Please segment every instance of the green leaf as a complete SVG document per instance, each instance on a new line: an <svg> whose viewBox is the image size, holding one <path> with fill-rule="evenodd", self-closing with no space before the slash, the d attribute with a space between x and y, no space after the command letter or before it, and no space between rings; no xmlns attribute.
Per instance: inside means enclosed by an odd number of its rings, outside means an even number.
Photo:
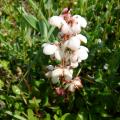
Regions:
<svg viewBox="0 0 120 120"><path fill-rule="evenodd" d="M27 111L28 115L28 120L37 120L37 117L35 117L33 112L32 109L28 109Z"/></svg>
<svg viewBox="0 0 120 120"><path fill-rule="evenodd" d="M47 27L46 23L42 20L40 22L39 20L38 27L38 28L40 32L42 37L46 39L47 39L48 33Z"/></svg>
<svg viewBox="0 0 120 120"><path fill-rule="evenodd" d="M65 113L61 118L61 120L73 120L73 116L69 113Z"/></svg>
<svg viewBox="0 0 120 120"><path fill-rule="evenodd" d="M39 8L37 4L34 4L36 3L32 1L34 0L28 0L30 4L36 12L36 9L43 20L44 20L47 26L49 26L48 23L48 22L41 10L40 7Z"/></svg>
<svg viewBox="0 0 120 120"><path fill-rule="evenodd" d="M19 8L18 9L19 13L20 13L30 26L37 30L38 30L38 22L39 22L37 18L34 16L30 14L26 13L26 12L23 7Z"/></svg>
<svg viewBox="0 0 120 120"><path fill-rule="evenodd" d="M37 28L38 24L38 21L36 17L30 14L29 15L24 13L23 12L23 16L25 20L29 23L30 26L31 24L31 28L32 27L37 30L38 30L38 26Z"/></svg>
<svg viewBox="0 0 120 120"><path fill-rule="evenodd" d="M17 95L20 95L21 91L18 86L14 85L13 84L12 89L13 93Z"/></svg>
<svg viewBox="0 0 120 120"><path fill-rule="evenodd" d="M45 118L42 120L51 120L50 114L48 113L47 113Z"/></svg>
<svg viewBox="0 0 120 120"><path fill-rule="evenodd" d="M39 103L42 101L40 99L36 99L35 97L31 100L29 100L29 102L31 106L31 107L36 108L40 107L39 106Z"/></svg>
<svg viewBox="0 0 120 120"><path fill-rule="evenodd" d="M60 120L59 117L55 114L54 116L54 120Z"/></svg>
<svg viewBox="0 0 120 120"><path fill-rule="evenodd" d="M4 88L4 83L1 79L0 81L0 90L3 86Z"/></svg>
<svg viewBox="0 0 120 120"><path fill-rule="evenodd" d="M14 117L15 118L19 120L27 120L27 119L21 116L13 114L12 112L8 111L4 112L9 115Z"/></svg>
<svg viewBox="0 0 120 120"><path fill-rule="evenodd" d="M84 118L82 114L78 114L77 116L77 120L84 120Z"/></svg>

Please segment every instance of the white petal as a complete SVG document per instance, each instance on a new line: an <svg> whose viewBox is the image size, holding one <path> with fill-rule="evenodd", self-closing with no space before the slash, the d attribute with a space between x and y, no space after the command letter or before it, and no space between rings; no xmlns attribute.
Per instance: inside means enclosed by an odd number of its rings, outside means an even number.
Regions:
<svg viewBox="0 0 120 120"><path fill-rule="evenodd" d="M73 76L73 69L69 69L70 72Z"/></svg>
<svg viewBox="0 0 120 120"><path fill-rule="evenodd" d="M73 81L74 85L78 85L77 86L81 85L81 84L79 80L74 80L74 83Z"/></svg>
<svg viewBox="0 0 120 120"><path fill-rule="evenodd" d="M55 51L55 58L60 61L61 61L64 55L63 51L59 48Z"/></svg>
<svg viewBox="0 0 120 120"><path fill-rule="evenodd" d="M86 52L82 53L84 52L80 53L80 60L78 61L82 60L86 60L88 57L88 53Z"/></svg>
<svg viewBox="0 0 120 120"><path fill-rule="evenodd" d="M52 78L62 76L63 74L63 69L59 68L58 68L53 71L52 72Z"/></svg>
<svg viewBox="0 0 120 120"><path fill-rule="evenodd" d="M80 26L84 28L87 26L87 22L85 18L80 16L81 15L74 15L73 17Z"/></svg>
<svg viewBox="0 0 120 120"><path fill-rule="evenodd" d="M73 23L72 27L71 25L71 29L73 33L73 34L77 34L80 33L81 29L81 26L76 23Z"/></svg>
<svg viewBox="0 0 120 120"><path fill-rule="evenodd" d="M73 62L75 63L71 62L71 67L73 68L77 68L78 66L78 62Z"/></svg>
<svg viewBox="0 0 120 120"><path fill-rule="evenodd" d="M43 45L44 49L43 47L43 53L47 55L51 55L54 54L57 48L57 46L49 44L45 44Z"/></svg>
<svg viewBox="0 0 120 120"><path fill-rule="evenodd" d="M88 57L88 50L89 52L88 48L87 48L83 46L81 46L78 52L79 54L79 61L82 60L86 60Z"/></svg>
<svg viewBox="0 0 120 120"><path fill-rule="evenodd" d="M87 38L81 34L79 34L75 36L78 37L79 40L85 43L87 43Z"/></svg>
<svg viewBox="0 0 120 120"><path fill-rule="evenodd" d="M82 87L82 83L80 79L81 78L76 77L78 78L76 78L73 80L73 84L77 87Z"/></svg>
<svg viewBox="0 0 120 120"><path fill-rule="evenodd" d="M70 60L72 62L77 62L78 57L78 53L77 55L75 51L72 55L71 53Z"/></svg>
<svg viewBox="0 0 120 120"><path fill-rule="evenodd" d="M67 34L72 34L72 32L69 25L65 22L62 24L61 31L62 33Z"/></svg>
<svg viewBox="0 0 120 120"><path fill-rule="evenodd" d="M59 28L61 28L62 24L65 22L63 18L59 16L54 16L50 18L49 21L50 24Z"/></svg>
<svg viewBox="0 0 120 120"><path fill-rule="evenodd" d="M51 78L52 74L52 72L50 71L46 73L45 76L49 78Z"/></svg>
<svg viewBox="0 0 120 120"><path fill-rule="evenodd" d="M64 73L63 71L65 78L65 80L71 80L72 78L72 74L69 69L64 69Z"/></svg>
<svg viewBox="0 0 120 120"><path fill-rule="evenodd" d="M76 50L80 47L80 39L79 41L78 37L74 36L75 37L71 37L69 41L68 39L68 42L64 44L67 44L67 47L70 48L70 49L75 51Z"/></svg>
<svg viewBox="0 0 120 120"><path fill-rule="evenodd" d="M68 88L68 89L70 92L74 92L75 91L75 87L74 84L71 83Z"/></svg>
<svg viewBox="0 0 120 120"><path fill-rule="evenodd" d="M83 51L81 50L88 52L89 52L88 48L84 46L80 46L80 50Z"/></svg>
<svg viewBox="0 0 120 120"><path fill-rule="evenodd" d="M53 84L55 84L59 82L59 77L52 77L51 81L52 81Z"/></svg>

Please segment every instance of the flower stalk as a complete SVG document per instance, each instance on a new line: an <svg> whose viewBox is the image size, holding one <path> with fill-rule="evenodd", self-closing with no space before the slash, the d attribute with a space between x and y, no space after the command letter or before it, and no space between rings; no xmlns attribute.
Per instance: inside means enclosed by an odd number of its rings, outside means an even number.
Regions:
<svg viewBox="0 0 120 120"><path fill-rule="evenodd" d="M46 74L47 77L51 79L52 84L55 86L55 90L58 95L64 95L65 91L74 92L75 90L83 87L82 83L77 73L76 77L73 77L73 72L74 68L77 68L79 64L80 63L88 58L88 53L89 51L87 47L80 45L83 43L81 42L87 43L87 38L81 34L80 33L82 28L85 28L87 25L87 21L82 16L78 15L74 15L72 16L69 9L67 8L65 8L59 16L53 16L49 19L49 23L54 26L58 28L61 31L58 33L58 37L60 40L59 42L51 43L45 43L42 45L43 49L43 53L46 55L50 55L51 58L54 58L54 60L60 61L60 64L55 66L51 65L47 66L48 71ZM59 86L61 87L58 87Z"/></svg>

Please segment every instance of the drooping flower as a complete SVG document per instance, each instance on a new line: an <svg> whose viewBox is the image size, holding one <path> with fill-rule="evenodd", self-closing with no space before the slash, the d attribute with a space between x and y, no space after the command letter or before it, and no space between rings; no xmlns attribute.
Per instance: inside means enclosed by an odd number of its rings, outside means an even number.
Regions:
<svg viewBox="0 0 120 120"><path fill-rule="evenodd" d="M88 52L89 52L88 48L84 46L80 46L79 50L75 52L77 53L75 54L78 54L78 62L82 60L86 60L88 57Z"/></svg>
<svg viewBox="0 0 120 120"><path fill-rule="evenodd" d="M60 16L54 16L49 19L49 23L54 26L59 28L60 29L64 23L66 23L64 19Z"/></svg>
<svg viewBox="0 0 120 120"><path fill-rule="evenodd" d="M64 55L64 53L61 48L57 45L48 43L44 43L42 46L43 48L43 52L44 54L49 55L53 57L57 60L61 61Z"/></svg>
<svg viewBox="0 0 120 120"><path fill-rule="evenodd" d="M75 24L76 22L78 26L81 27L85 28L87 26L87 22L85 18L79 15L74 15L73 17L75 21Z"/></svg>
<svg viewBox="0 0 120 120"><path fill-rule="evenodd" d="M66 68L62 68L58 67L59 68L56 68L52 71L47 72L46 75L47 77L51 78L52 83L55 84L60 82L60 78L62 77L64 81L66 80L67 81L72 80L73 70L71 69Z"/></svg>
<svg viewBox="0 0 120 120"><path fill-rule="evenodd" d="M43 53L47 55L51 55L54 54L57 49L57 46L53 44L47 43L45 43L42 45L43 49Z"/></svg>
<svg viewBox="0 0 120 120"><path fill-rule="evenodd" d="M87 38L84 36L80 34L77 35L72 37L64 43L64 46L69 48L74 51L80 48L81 41L82 42L87 43Z"/></svg>
<svg viewBox="0 0 120 120"><path fill-rule="evenodd" d="M68 87L68 91L73 92L77 89L84 87L83 86L81 81L79 77L77 77L73 79L71 83L70 83Z"/></svg>
<svg viewBox="0 0 120 120"><path fill-rule="evenodd" d="M88 48L84 47L85 46L80 46L80 48L72 53L70 56L70 64L72 68L74 68L78 67L78 63L82 62L82 60L86 60L88 56L88 52L89 52Z"/></svg>

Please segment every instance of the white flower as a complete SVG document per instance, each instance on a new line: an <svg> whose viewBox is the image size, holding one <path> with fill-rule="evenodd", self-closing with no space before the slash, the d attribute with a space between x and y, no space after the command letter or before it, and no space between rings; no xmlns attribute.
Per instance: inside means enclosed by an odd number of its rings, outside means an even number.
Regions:
<svg viewBox="0 0 120 120"><path fill-rule="evenodd" d="M76 37L82 42L87 43L87 38L81 34L76 35Z"/></svg>
<svg viewBox="0 0 120 120"><path fill-rule="evenodd" d="M83 87L81 81L79 77L75 77L77 78L74 78L70 84L69 83L68 89L70 92L74 92L76 88L77 89L82 88Z"/></svg>
<svg viewBox="0 0 120 120"><path fill-rule="evenodd" d="M72 37L68 40L66 41L64 45L72 50L74 50L74 51L78 49L80 46L80 40L75 36L73 37Z"/></svg>
<svg viewBox="0 0 120 120"><path fill-rule="evenodd" d="M78 66L78 62L71 62L71 64L70 64L72 68L77 68Z"/></svg>
<svg viewBox="0 0 120 120"><path fill-rule="evenodd" d="M65 78L65 80L71 80L72 78L72 76L73 72L71 68L71 70L67 69L64 69L63 74Z"/></svg>
<svg viewBox="0 0 120 120"><path fill-rule="evenodd" d="M77 34L81 32L81 26L77 23L73 23L71 27L71 32L72 30L73 34Z"/></svg>
<svg viewBox="0 0 120 120"><path fill-rule="evenodd" d="M80 16L81 15L75 15L72 17L76 20L75 21L78 25L79 26L85 28L87 26L87 22L85 18Z"/></svg>
<svg viewBox="0 0 120 120"><path fill-rule="evenodd" d="M61 32L65 34L72 34L72 32L69 25L65 22L64 21L61 28Z"/></svg>
<svg viewBox="0 0 120 120"><path fill-rule="evenodd" d="M59 77L63 75L63 69L59 68L55 69L54 71L52 71L51 75L52 79L51 80L53 84L55 84L59 82Z"/></svg>
<svg viewBox="0 0 120 120"><path fill-rule="evenodd" d="M71 64L71 66L75 67L74 66L75 62L76 63L76 67L77 65L76 61L77 63L78 61L78 63L82 61L82 60L86 60L88 56L88 52L89 52L88 48L84 47L85 46L80 46L80 48L71 54L70 58ZM73 63L74 63L74 64L73 65Z"/></svg>
<svg viewBox="0 0 120 120"><path fill-rule="evenodd" d="M54 16L49 19L49 23L54 26L59 28L60 29L63 24L64 22L65 24L65 21L62 17L58 16Z"/></svg>
<svg viewBox="0 0 120 120"><path fill-rule="evenodd" d="M62 68L58 68L53 71L52 72L52 78L56 77L63 76L63 69Z"/></svg>
<svg viewBox="0 0 120 120"><path fill-rule="evenodd" d="M54 58L58 60L61 61L64 55L64 51L58 46L54 44L46 43L45 43L42 45L43 49L43 53L47 55L51 55L51 57L56 57Z"/></svg>
<svg viewBox="0 0 120 120"><path fill-rule="evenodd" d="M47 43L45 43L42 45L43 49L43 53L47 55L50 55L54 54L57 48L57 46L53 44L54 45Z"/></svg>
<svg viewBox="0 0 120 120"><path fill-rule="evenodd" d="M75 88L74 84L70 83L68 89L68 91L73 92L75 91Z"/></svg>
<svg viewBox="0 0 120 120"><path fill-rule="evenodd" d="M87 43L87 38L84 36L80 34L77 35L72 37L64 43L64 46L69 48L74 51L80 48L81 41L85 43Z"/></svg>
<svg viewBox="0 0 120 120"><path fill-rule="evenodd" d="M55 68L57 69L53 70L51 74L49 73L50 74L52 78L52 82L53 84L58 83L61 76L63 76L65 80L71 80L72 78L73 70L72 69L62 68Z"/></svg>
<svg viewBox="0 0 120 120"><path fill-rule="evenodd" d="M53 84L59 83L59 77L52 77L52 79L51 80Z"/></svg>
<svg viewBox="0 0 120 120"><path fill-rule="evenodd" d="M64 51L63 53L62 49L58 48L55 52L55 58L60 61L61 61L64 56Z"/></svg>
<svg viewBox="0 0 120 120"><path fill-rule="evenodd" d="M82 60L86 60L88 57L88 52L89 52L88 48L84 47L85 46L80 46L80 49L76 52L78 55L78 62Z"/></svg>

